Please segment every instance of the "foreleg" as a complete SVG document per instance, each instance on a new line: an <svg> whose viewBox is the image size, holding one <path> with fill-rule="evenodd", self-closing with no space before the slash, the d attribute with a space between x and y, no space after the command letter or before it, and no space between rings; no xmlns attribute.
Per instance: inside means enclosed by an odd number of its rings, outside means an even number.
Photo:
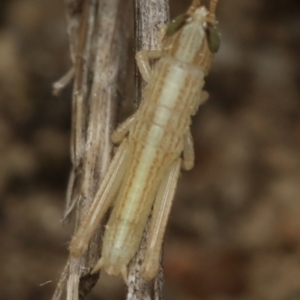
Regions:
<svg viewBox="0 0 300 300"><path fill-rule="evenodd" d="M158 35L158 49L156 50L142 50L136 53L136 63L144 81L148 83L151 76L152 69L150 64L150 60L153 59L158 59L161 57L162 53L162 41L164 37L166 30L166 25L161 23L160 28Z"/></svg>
<svg viewBox="0 0 300 300"><path fill-rule="evenodd" d="M161 57L161 51L159 50L142 50L136 53L136 62L139 70L142 76L143 80L147 83L149 82L151 76L152 68L151 70L150 60L153 59L157 59Z"/></svg>
<svg viewBox="0 0 300 300"><path fill-rule="evenodd" d="M199 106L203 104L207 101L209 97L209 93L208 92L203 90L201 93L201 96L196 98L196 102L195 100L193 107L192 108L191 115L195 115L197 113Z"/></svg>

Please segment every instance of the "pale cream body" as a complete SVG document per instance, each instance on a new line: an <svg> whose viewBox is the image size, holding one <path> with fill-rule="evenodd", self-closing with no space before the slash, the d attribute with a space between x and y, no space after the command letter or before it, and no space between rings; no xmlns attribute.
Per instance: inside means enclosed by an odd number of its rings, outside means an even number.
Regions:
<svg viewBox="0 0 300 300"><path fill-rule="evenodd" d="M128 264L138 250L147 221L153 207L150 229L148 235L146 254L141 270L143 277L148 280L152 279L156 274L158 269L161 246L172 203L181 164L184 169L192 169L194 162L193 147L189 128L191 121L191 116L197 112L199 106L207 97L207 93L202 90L204 83L204 77L207 73L211 63L212 55L208 48L205 32L205 28L207 20L215 22L214 15L210 15L205 7L197 7L191 10L191 17L179 32L163 41L161 52L157 51L155 55L143 51L137 54L137 62L143 76L147 83L143 96L143 101L137 113L122 124L113 135L113 141L121 143L113 159L110 167L95 197L93 204L73 238L70 247L71 255L80 256L86 251L90 238L109 207L114 205L105 230L101 257L92 272L103 268L108 274L117 275L121 272L126 282ZM150 69L149 59L155 57L159 59L154 68L153 73Z"/></svg>
<svg viewBox="0 0 300 300"><path fill-rule="evenodd" d="M102 254L102 260L107 273L118 274L120 270L120 265L126 266L138 249L141 239L159 184L164 173L175 159L179 157L183 150L184 135L187 131L191 122L191 114L199 101L203 83L203 73L200 69L186 63L182 63L167 55L159 60L155 67L154 72L144 94L144 99L132 125L128 140L128 148L132 155L130 166L126 173L109 221L105 231Z"/></svg>

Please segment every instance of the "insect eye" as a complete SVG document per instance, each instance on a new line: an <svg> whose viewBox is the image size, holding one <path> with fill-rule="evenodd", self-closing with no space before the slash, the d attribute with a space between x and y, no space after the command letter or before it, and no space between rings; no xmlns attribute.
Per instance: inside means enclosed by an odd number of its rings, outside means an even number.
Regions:
<svg viewBox="0 0 300 300"><path fill-rule="evenodd" d="M178 16L169 23L166 32L166 36L170 37L171 36L176 33L179 29L183 27L186 21L189 16L187 14L183 14Z"/></svg>
<svg viewBox="0 0 300 300"><path fill-rule="evenodd" d="M206 35L208 43L209 48L212 53L216 53L218 50L220 46L220 39L219 32L216 27L211 24L208 24L206 30Z"/></svg>

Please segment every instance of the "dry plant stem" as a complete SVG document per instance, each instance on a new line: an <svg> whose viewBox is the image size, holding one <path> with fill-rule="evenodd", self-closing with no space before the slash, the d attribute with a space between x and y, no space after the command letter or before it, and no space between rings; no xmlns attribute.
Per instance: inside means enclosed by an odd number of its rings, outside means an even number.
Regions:
<svg viewBox="0 0 300 300"><path fill-rule="evenodd" d="M67 193L65 210L63 218L63 222L68 221L68 218L78 200L80 192L80 183L82 171L82 167L85 148L88 114L88 93L91 87L88 84L88 75L93 72L94 59L93 58L92 40L96 24L95 23L97 5L97 0L86 0L73 3L67 0L69 5L67 5L68 29L70 40L70 51L74 66L74 81L72 105L71 148L71 158L73 166L70 175ZM79 11L81 16L80 22L78 25ZM74 35L77 29L77 36Z"/></svg>
<svg viewBox="0 0 300 300"><path fill-rule="evenodd" d="M135 0L135 54L142 49L151 50L159 49L158 37L161 24L165 24L169 22L169 1L165 0ZM140 247L138 252L132 261L129 266L128 279L128 287L127 300L140 300L153 299L157 300L162 299L163 291L163 276L162 263L159 272L154 281L154 283L145 281L140 275L140 271L141 265L144 259L147 240L147 235L149 228L149 220ZM137 67L135 67L135 105L137 108L141 100L142 91L144 85L140 74Z"/></svg>
<svg viewBox="0 0 300 300"><path fill-rule="evenodd" d="M53 300L56 299L60 299L64 290L66 281L67 281L68 276L69 272L69 262L68 260L63 271L61 275L58 283L56 289L52 298Z"/></svg>
<svg viewBox="0 0 300 300"><path fill-rule="evenodd" d="M64 76L53 84L53 95L58 96L63 89L70 83L74 76L74 68L72 67Z"/></svg>
<svg viewBox="0 0 300 300"><path fill-rule="evenodd" d="M68 191L69 203L77 203L76 223L75 231L92 203L95 191L107 169L110 162L112 147L110 136L114 126L117 104L117 84L124 85L124 63L127 53L127 36L122 29L127 15L123 13L128 10L128 0L95 0L73 1L67 0L67 9L68 31L70 35L71 56L74 60L75 68L72 117L72 135L71 154L73 166L71 181L72 191ZM52 300L59 300L67 280L67 300L76 300L85 298L97 281L99 274L89 275L90 270L99 258L101 242L100 231L99 229L91 240L90 246L86 254L80 258L69 258Z"/></svg>
<svg viewBox="0 0 300 300"><path fill-rule="evenodd" d="M72 44L77 45L70 49L75 48L76 52L74 67L75 67L75 73L73 94L72 107L72 122L71 145L71 158L75 172L82 162L85 148L86 134L86 126L88 114L87 107L88 109L88 100L87 95L89 87L88 84L88 72L90 71L92 62L91 59L91 41L95 24L96 1L84 0L82 7L82 17L80 25L78 29L78 34L77 43L73 42Z"/></svg>

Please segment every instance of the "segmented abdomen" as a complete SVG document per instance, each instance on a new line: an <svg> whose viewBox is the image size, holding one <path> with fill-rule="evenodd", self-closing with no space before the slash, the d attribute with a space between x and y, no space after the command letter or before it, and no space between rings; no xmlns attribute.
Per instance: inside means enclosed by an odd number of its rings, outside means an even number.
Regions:
<svg viewBox="0 0 300 300"><path fill-rule="evenodd" d="M136 252L140 242L159 184L164 173L172 162L181 155L183 147L183 136L190 124L190 116L198 97L200 97L203 84L203 74L200 69L177 61L167 56L162 58L156 65L153 75L144 92L144 100L136 116L129 134L128 143L129 150L132 154L132 160L126 173L105 232L104 240L103 257L113 265L118 265L119 259L124 264L128 263Z"/></svg>
<svg viewBox="0 0 300 300"><path fill-rule="evenodd" d="M191 122L191 111L201 94L203 83L203 72L197 67L183 63L169 56L165 56L158 61L150 81L144 91L144 98L138 111L129 138L129 143L134 142L145 145L152 145L159 148L161 154L173 153L175 159L182 152L183 135L188 128Z"/></svg>

